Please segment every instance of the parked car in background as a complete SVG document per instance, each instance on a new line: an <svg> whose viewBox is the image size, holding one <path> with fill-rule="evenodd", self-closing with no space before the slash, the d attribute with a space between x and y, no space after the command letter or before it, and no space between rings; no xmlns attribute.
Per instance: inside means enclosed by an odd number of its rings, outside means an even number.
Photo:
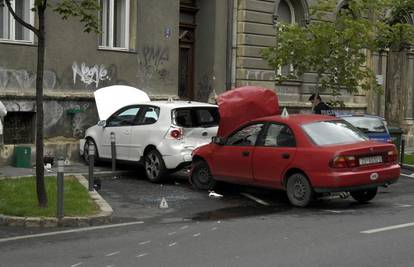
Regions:
<svg viewBox="0 0 414 267"><path fill-rule="evenodd" d="M347 121L356 127L369 137L369 139L382 142L392 143L391 137L389 132L387 128L386 122L384 118L378 116L362 114L363 115L342 114L337 116Z"/></svg>
<svg viewBox="0 0 414 267"><path fill-rule="evenodd" d="M145 93L135 88L124 86L113 86L100 89L94 94L100 119L98 124L86 130L85 137L81 142L80 147L81 154L87 161L89 157L89 147L92 142L96 148L96 159L101 160L111 160L111 133L115 133L116 159L121 161L143 164L148 179L152 182L160 182L169 172L178 170L190 164L192 151L197 147L208 143L217 131L219 119L218 109L216 105L198 102L169 100L170 101L151 101Z"/></svg>
<svg viewBox="0 0 414 267"><path fill-rule="evenodd" d="M195 188L209 190L215 187L216 181L225 181L240 184L252 185L286 190L288 198L293 205L301 207L307 206L313 198L323 193L344 192L349 192L354 199L360 202L366 202L372 200L376 195L378 186L387 186L397 181L400 173L400 167L397 162L397 151L393 144L375 142L370 140L352 125L346 121L332 116L316 115L285 115L258 118L248 121L232 132L223 136L213 138L214 142L200 147L194 150L190 180Z"/></svg>

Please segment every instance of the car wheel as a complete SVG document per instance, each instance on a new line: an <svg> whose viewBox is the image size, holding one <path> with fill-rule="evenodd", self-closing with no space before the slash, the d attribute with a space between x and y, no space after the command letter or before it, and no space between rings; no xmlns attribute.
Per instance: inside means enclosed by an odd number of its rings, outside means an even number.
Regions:
<svg viewBox="0 0 414 267"><path fill-rule="evenodd" d="M211 190L215 187L216 183L216 182L211 174L208 164L204 161L201 160L196 162L195 161L194 166L190 178L194 187L197 189L202 190Z"/></svg>
<svg viewBox="0 0 414 267"><path fill-rule="evenodd" d="M287 195L289 200L292 205L300 207L306 207L310 202L313 198L314 192L308 180L304 175L300 173L297 173L292 175L288 178L287 185Z"/></svg>
<svg viewBox="0 0 414 267"><path fill-rule="evenodd" d="M365 203L370 201L371 200L376 196L377 192L377 187L374 188L357 191L350 192L351 196L357 201L361 203Z"/></svg>
<svg viewBox="0 0 414 267"><path fill-rule="evenodd" d="M162 157L158 151L154 149L152 149L145 154L144 159L144 164L146 175L150 182L157 183L162 181L167 171L163 160Z"/></svg>
<svg viewBox="0 0 414 267"><path fill-rule="evenodd" d="M100 159L99 160L99 155L97 147L95 141L92 139L88 138L85 143L84 148L83 158L88 165L89 163L89 147L90 143L93 143L95 147L95 157L94 161L96 165L98 163Z"/></svg>

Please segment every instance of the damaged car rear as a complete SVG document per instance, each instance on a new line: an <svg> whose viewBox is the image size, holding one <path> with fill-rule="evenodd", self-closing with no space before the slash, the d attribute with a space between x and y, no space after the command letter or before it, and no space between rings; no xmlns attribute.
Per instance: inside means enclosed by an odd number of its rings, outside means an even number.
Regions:
<svg viewBox="0 0 414 267"><path fill-rule="evenodd" d="M197 147L208 143L217 132L219 119L218 106L199 102L170 100L166 101L150 101L149 97L142 91L135 88L124 86L110 86L96 91L95 98L100 119L99 123L87 130L80 146L81 154L88 161L89 146L92 142L96 148L96 159L101 160L108 160L112 159L111 146L111 134L115 134L116 159L119 161L143 165L148 179L152 182L161 182L168 174L190 165L191 159L191 153Z"/></svg>

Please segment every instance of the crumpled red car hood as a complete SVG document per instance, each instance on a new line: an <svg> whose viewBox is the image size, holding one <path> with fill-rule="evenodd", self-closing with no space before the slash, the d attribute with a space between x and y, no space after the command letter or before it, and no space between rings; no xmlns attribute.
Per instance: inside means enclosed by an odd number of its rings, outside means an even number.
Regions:
<svg viewBox="0 0 414 267"><path fill-rule="evenodd" d="M273 90L261 87L253 86L245 86L243 87L236 88L219 95L217 99L217 104L219 105L220 121L217 136L225 137L244 123L253 119L261 117L276 115L280 114L279 104L277 95Z"/></svg>

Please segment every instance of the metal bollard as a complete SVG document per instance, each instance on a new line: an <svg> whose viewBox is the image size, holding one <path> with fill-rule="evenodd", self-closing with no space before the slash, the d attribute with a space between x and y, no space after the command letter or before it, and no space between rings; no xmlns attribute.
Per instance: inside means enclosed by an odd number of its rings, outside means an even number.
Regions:
<svg viewBox="0 0 414 267"><path fill-rule="evenodd" d="M88 152L89 166L89 170L88 185L88 189L89 191L93 191L94 190L93 185L93 180L94 166L95 150L95 146L93 142L90 142L88 148L89 148Z"/></svg>
<svg viewBox="0 0 414 267"><path fill-rule="evenodd" d="M400 158L400 163L401 165L404 164L404 160L405 148L405 139L403 135L401 138L401 144L400 153L401 151Z"/></svg>
<svg viewBox="0 0 414 267"><path fill-rule="evenodd" d="M111 149L112 165L112 172L115 172L116 170L116 149L115 133L113 132L110 133Z"/></svg>
<svg viewBox="0 0 414 267"><path fill-rule="evenodd" d="M57 171L57 207L56 216L59 220L60 219L64 217L64 206L63 202L64 198L63 196L64 192L64 162L63 158L59 158L57 164L58 164Z"/></svg>

